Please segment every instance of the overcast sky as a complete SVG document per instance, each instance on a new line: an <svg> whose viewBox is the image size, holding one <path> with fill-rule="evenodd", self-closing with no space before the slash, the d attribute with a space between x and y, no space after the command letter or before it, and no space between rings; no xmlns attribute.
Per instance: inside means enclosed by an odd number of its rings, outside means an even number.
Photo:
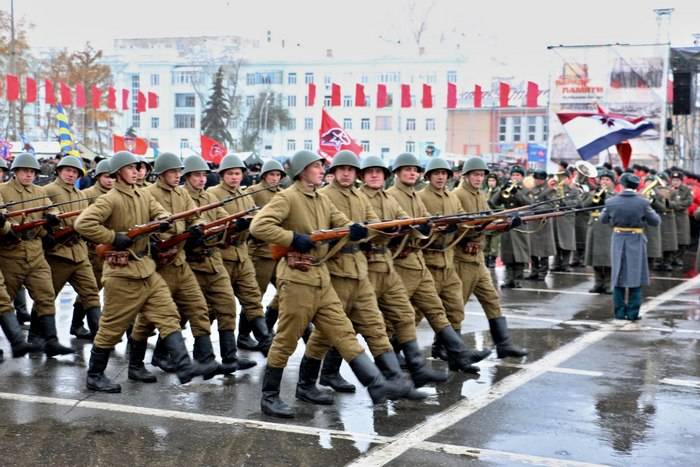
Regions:
<svg viewBox="0 0 700 467"><path fill-rule="evenodd" d="M271 30L275 39L285 38L289 43L298 42L319 48L334 48L341 54L343 50L367 50L369 54L393 41L402 40L404 45L419 19L427 17L425 43L428 48L437 46L440 37L445 36L452 42L459 40L474 64L495 76L519 76L542 75L542 69L552 57L545 47L552 44L638 43L656 42L657 24L653 9L672 7L671 38L673 45L691 45L693 33L700 33L700 0L589 0L582 2L555 0L524 1L376 0L277 1L198 0L193 2L178 0L121 0L112 2L89 0L15 0L16 15L25 17L35 24L30 36L33 45L80 47L89 39L97 48L109 48L114 38L232 34L263 39L267 30ZM9 12L10 0L0 0L1 7ZM410 12L410 4L416 4L415 12ZM665 30L660 38L667 39Z"/></svg>

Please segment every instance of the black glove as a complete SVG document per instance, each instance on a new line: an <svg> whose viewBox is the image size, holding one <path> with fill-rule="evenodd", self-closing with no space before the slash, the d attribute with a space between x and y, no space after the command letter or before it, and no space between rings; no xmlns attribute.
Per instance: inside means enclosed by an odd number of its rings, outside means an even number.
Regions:
<svg viewBox="0 0 700 467"><path fill-rule="evenodd" d="M187 231L191 236L187 239L187 243L190 248L192 248L203 245L204 239L204 234L203 229L201 225L193 225L188 228Z"/></svg>
<svg viewBox="0 0 700 467"><path fill-rule="evenodd" d="M162 233L167 232L171 227L171 223L166 221L160 221L159 228L158 230Z"/></svg>
<svg viewBox="0 0 700 467"><path fill-rule="evenodd" d="M46 221L48 226L50 227L54 227L58 226L61 222L60 218L53 214L47 213L43 216Z"/></svg>
<svg viewBox="0 0 700 467"><path fill-rule="evenodd" d="M48 251L54 248L57 244L57 242L54 236L49 234L50 235L45 235L42 239L42 244L45 251Z"/></svg>
<svg viewBox="0 0 700 467"><path fill-rule="evenodd" d="M251 219L249 218L241 217L236 219L235 223L235 227L237 232L242 232L248 230L251 223Z"/></svg>
<svg viewBox="0 0 700 467"><path fill-rule="evenodd" d="M513 228L517 227L521 225L522 225L522 221L521 217L517 214L513 214L510 218L510 227Z"/></svg>
<svg viewBox="0 0 700 467"><path fill-rule="evenodd" d="M429 236L431 233L431 227L430 225L426 223L427 224L422 224L417 226L416 229L418 232L424 236Z"/></svg>
<svg viewBox="0 0 700 467"><path fill-rule="evenodd" d="M368 236L368 229L364 225L357 223L353 223L349 228L349 241L358 241Z"/></svg>
<svg viewBox="0 0 700 467"><path fill-rule="evenodd" d="M297 233L295 232L291 246L293 250L302 253L306 253L313 249L316 243L311 239L309 235Z"/></svg>
<svg viewBox="0 0 700 467"><path fill-rule="evenodd" d="M4 214L0 213L0 229L5 226L6 220L6 218Z"/></svg>
<svg viewBox="0 0 700 467"><path fill-rule="evenodd" d="M125 250L129 248L134 242L132 238L127 235L123 233L117 232L112 243L116 250Z"/></svg>
<svg viewBox="0 0 700 467"><path fill-rule="evenodd" d="M457 232L458 228L458 225L455 223L449 223L443 231L443 233L448 234L454 233Z"/></svg>

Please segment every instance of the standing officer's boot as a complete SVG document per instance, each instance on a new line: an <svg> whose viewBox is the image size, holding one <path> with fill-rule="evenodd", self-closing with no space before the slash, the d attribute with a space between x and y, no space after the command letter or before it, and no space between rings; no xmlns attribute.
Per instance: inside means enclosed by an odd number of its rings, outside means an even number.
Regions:
<svg viewBox="0 0 700 467"><path fill-rule="evenodd" d="M215 371L202 375L204 380L208 380L219 374L230 374L234 372L239 368L236 362L230 363L219 364L216 361L212 345L210 335L205 335L203 336L195 336L194 339L193 358L199 363L205 366L211 366L211 362L213 362L215 366Z"/></svg>
<svg viewBox="0 0 700 467"><path fill-rule="evenodd" d="M172 361L165 345L162 338L159 336L157 340L155 348L153 352L152 357L151 364L159 368L163 371L167 373L174 373L176 370L175 364Z"/></svg>
<svg viewBox="0 0 700 467"><path fill-rule="evenodd" d="M479 368L471 364L480 360L467 349L459 334L458 335L451 326L447 326L436 335L444 344L448 353L448 366L450 370L478 374Z"/></svg>
<svg viewBox="0 0 700 467"><path fill-rule="evenodd" d="M109 378L104 375L111 351L111 349L105 349L93 346L91 352L87 375L87 381L86 385L88 389L95 391L110 393L120 393L122 389L120 385L111 381Z"/></svg>
<svg viewBox="0 0 700 467"><path fill-rule="evenodd" d="M7 338L11 345L12 353L12 358L19 358L31 352L36 352L41 350L41 346L33 343L27 343L24 338L21 328L14 313L10 312L0 313L0 325Z"/></svg>
<svg viewBox="0 0 700 467"><path fill-rule="evenodd" d="M73 306L73 313L72 320L70 328L70 334L78 339L82 339L91 340L91 333L83 326L83 322L86 315L85 309L82 304L77 299Z"/></svg>
<svg viewBox="0 0 700 467"><path fill-rule="evenodd" d="M304 356L301 362L299 372L299 378L296 389L296 398L300 400L314 404L325 405L332 405L334 401L333 396L328 392L319 389L316 384L321 365L321 360L311 358Z"/></svg>
<svg viewBox="0 0 700 467"><path fill-rule="evenodd" d="M250 323L243 312L241 314L238 326L237 348L252 351L258 351L258 342L250 336L251 331L251 327Z"/></svg>
<svg viewBox="0 0 700 467"><path fill-rule="evenodd" d="M45 340L45 344L43 349L47 357L52 357L58 355L66 355L75 353L74 349L62 345L58 342L55 323L55 315L44 315L39 317L39 322L43 336Z"/></svg>
<svg viewBox="0 0 700 467"><path fill-rule="evenodd" d="M294 411L284 402L279 398L281 380L283 374L284 368L275 368L266 366L262 387L261 410L264 414L280 418L294 418Z"/></svg>
<svg viewBox="0 0 700 467"><path fill-rule="evenodd" d="M237 356L236 340L233 330L226 330L224 331L219 331L219 335L220 351L223 365L235 365L237 370L243 370L251 368L257 365L257 362L246 358Z"/></svg>
<svg viewBox="0 0 700 467"><path fill-rule="evenodd" d="M128 339L129 348L129 356L128 379L145 383L154 383L157 381L156 376L146 369L144 363L145 356L147 345L147 341L136 341L130 338Z"/></svg>
<svg viewBox="0 0 700 467"><path fill-rule="evenodd" d="M99 328L99 323L101 315L101 310L99 306L94 306L86 309L85 312L87 324L90 331L90 340L93 340L96 335Z"/></svg>
<svg viewBox="0 0 700 467"><path fill-rule="evenodd" d="M414 389L412 385L406 385L404 381L387 381L378 368L367 355L363 352L351 361L348 362L352 370L360 382L367 388L373 403L377 404L383 402L388 399L393 400L406 398L409 392Z"/></svg>
<svg viewBox="0 0 700 467"><path fill-rule="evenodd" d="M436 359L439 359L444 361L448 361L448 356L447 351L442 343L435 334L431 349L431 356Z"/></svg>
<svg viewBox="0 0 700 467"><path fill-rule="evenodd" d="M260 351L266 357L272 342L272 336L268 329L264 316L257 316L249 325L257 342L255 350Z"/></svg>
<svg viewBox="0 0 700 467"><path fill-rule="evenodd" d="M190 381L195 377L199 376L203 376L216 371L217 365L215 360L206 363L192 362L187 351L183 336L179 330L170 334L163 339L164 344L168 350L171 357L176 366L176 374L181 384L185 384Z"/></svg>
<svg viewBox="0 0 700 467"><path fill-rule="evenodd" d="M496 344L497 358L513 357L520 358L528 355L527 350L514 346L511 338L509 334L506 319L506 318L502 316L497 318L489 319L489 325L491 334L495 344Z"/></svg>
<svg viewBox="0 0 700 467"><path fill-rule="evenodd" d="M330 387L337 392L346 393L354 393L356 390L355 386L347 381L340 375L339 371L343 360L340 354L335 348L331 348L326 354L324 358L319 384L325 386Z"/></svg>
<svg viewBox="0 0 700 467"><path fill-rule="evenodd" d="M441 383L447 381L447 373L445 373L433 370L428 367L416 340L411 340L401 345L406 361L407 367L410 373L415 386L418 388L430 383Z"/></svg>
<svg viewBox="0 0 700 467"><path fill-rule="evenodd" d="M45 344L45 340L42 334L41 324L38 316L35 310L32 310L30 316L30 322L28 336L27 341L31 343L35 344L41 347L42 351Z"/></svg>
<svg viewBox="0 0 700 467"><path fill-rule="evenodd" d="M277 321L279 313L278 309L268 306L265 311L265 321L270 335L274 335L274 327Z"/></svg>
<svg viewBox="0 0 700 467"><path fill-rule="evenodd" d="M675 251L666 251L664 252L663 253L663 257L661 265L661 270L667 272L671 272L673 269L672 264L672 260L673 256L675 253Z"/></svg>
<svg viewBox="0 0 700 467"><path fill-rule="evenodd" d="M386 379L401 388L408 387L408 390L403 398L410 400L424 400L428 395L420 391L416 390L412 381L405 377L404 373L402 372L397 359L393 351L388 351L375 357L375 363Z"/></svg>
<svg viewBox="0 0 700 467"><path fill-rule="evenodd" d="M536 256L531 256L531 265L530 272L525 278L525 280L539 280L540 258Z"/></svg>

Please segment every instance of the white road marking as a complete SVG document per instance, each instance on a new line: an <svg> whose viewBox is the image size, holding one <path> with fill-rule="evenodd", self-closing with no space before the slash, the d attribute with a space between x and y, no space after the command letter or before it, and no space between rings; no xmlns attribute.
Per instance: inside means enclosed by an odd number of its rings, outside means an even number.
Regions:
<svg viewBox="0 0 700 467"><path fill-rule="evenodd" d="M694 388L700 389L700 381L686 380L677 379L671 378L665 378L661 380L660 379L660 383L669 385Z"/></svg>
<svg viewBox="0 0 700 467"><path fill-rule="evenodd" d="M582 291L564 290L547 289L533 288L529 288L523 287L521 288L507 289L509 292L514 291L533 292L537 292L559 294L582 295L595 296L603 295L602 294L586 292Z"/></svg>
<svg viewBox="0 0 700 467"><path fill-rule="evenodd" d="M593 377L602 377L605 373L598 371L594 371L579 369L563 367L557 367L549 370L549 372L563 374L564 374Z"/></svg>
<svg viewBox="0 0 700 467"><path fill-rule="evenodd" d="M373 449L348 465L372 467L388 463L408 450L501 398L545 373L559 367L562 363L618 330L637 323L613 322L599 329L583 335L547 355L511 376L505 378L492 386L489 391L473 398L463 400L441 412L430 417L425 421L398 435L396 440ZM682 283L643 304L640 311L642 316L649 310L699 284L700 284L700 276Z"/></svg>
<svg viewBox="0 0 700 467"><path fill-rule="evenodd" d="M564 275L573 275L588 276L592 276L595 274L588 272L576 272L572 271L564 272L557 272L549 271L549 274ZM657 280L680 281L686 281L690 279L686 278L672 277L658 276L650 276L650 280Z"/></svg>

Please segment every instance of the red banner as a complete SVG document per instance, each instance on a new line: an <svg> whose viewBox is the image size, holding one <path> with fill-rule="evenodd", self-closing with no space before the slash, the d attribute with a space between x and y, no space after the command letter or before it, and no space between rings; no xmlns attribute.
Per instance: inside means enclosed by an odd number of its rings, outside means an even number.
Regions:
<svg viewBox="0 0 700 467"><path fill-rule="evenodd" d="M433 104L432 99L432 90L431 86L427 84L423 84L422 87L422 107L425 108L432 108Z"/></svg>
<svg viewBox="0 0 700 467"><path fill-rule="evenodd" d="M116 89L113 87L109 87L108 90L107 101L107 105L108 109L115 110L116 110L117 106Z"/></svg>
<svg viewBox="0 0 700 467"><path fill-rule="evenodd" d="M474 98L473 102L474 108L481 108L482 106L483 91L480 85L475 85L474 90Z"/></svg>
<svg viewBox="0 0 700 467"><path fill-rule="evenodd" d="M113 152L124 151L128 151L138 155L145 155L148 149L148 141L143 138L113 135Z"/></svg>
<svg viewBox="0 0 700 467"><path fill-rule="evenodd" d="M357 83L355 87L356 87L355 94L355 106L360 107L365 107L366 105L366 98L364 89L364 85Z"/></svg>
<svg viewBox="0 0 700 467"><path fill-rule="evenodd" d="M84 87L80 84L76 84L75 86L76 100L76 107L80 108L84 108L87 104L86 100L86 96Z"/></svg>
<svg viewBox="0 0 700 467"><path fill-rule="evenodd" d="M537 84L533 82L528 81L527 85L526 100L526 107L537 107L538 103L539 89Z"/></svg>
<svg viewBox="0 0 700 467"><path fill-rule="evenodd" d="M319 132L319 154L329 161L334 157L336 153L342 150L349 150L359 156L362 151L362 147L324 110L322 110L322 117L321 126Z"/></svg>
<svg viewBox="0 0 700 467"><path fill-rule="evenodd" d="M219 165L221 161L227 154L227 149L225 145L214 139L204 135L200 135L201 155L203 159Z"/></svg>
<svg viewBox="0 0 700 467"><path fill-rule="evenodd" d="M386 86L385 84L377 84L377 108L382 108L387 107L388 103L388 96Z"/></svg>
<svg viewBox="0 0 700 467"><path fill-rule="evenodd" d="M341 104L341 89L339 85L334 83L333 83L331 87L332 91L331 92L331 106L340 106Z"/></svg>
<svg viewBox="0 0 700 467"><path fill-rule="evenodd" d="M100 105L101 97L101 90L95 85L93 85L91 89L91 105L93 109L99 109Z"/></svg>
<svg viewBox="0 0 700 467"><path fill-rule="evenodd" d="M47 79L44 84L45 84L45 103L48 104L52 105L56 103L56 97L54 91L54 87L52 81L51 81Z"/></svg>
<svg viewBox="0 0 700 467"><path fill-rule="evenodd" d="M127 89L122 89L121 94L122 92L122 110L128 110L129 108L128 100L129 98L129 90Z"/></svg>
<svg viewBox="0 0 700 467"><path fill-rule="evenodd" d="M412 103L411 100L411 96L410 85L408 84L401 84L401 107L404 108L410 108Z"/></svg>
<svg viewBox="0 0 700 467"><path fill-rule="evenodd" d="M508 107L509 101L510 85L501 81L499 84L499 107Z"/></svg>
<svg viewBox="0 0 700 467"><path fill-rule="evenodd" d="M14 101L19 99L20 95L20 87L19 80L18 76L7 74L6 77L6 97L8 101Z"/></svg>
<svg viewBox="0 0 700 467"><path fill-rule="evenodd" d="M448 83L447 96L447 108L452 109L456 108L457 104L457 89L456 84L452 83Z"/></svg>
<svg viewBox="0 0 700 467"><path fill-rule="evenodd" d="M147 104L146 97L143 92L139 91L138 90L137 98L137 102L136 111L140 113L146 111L146 106Z"/></svg>
<svg viewBox="0 0 700 467"><path fill-rule="evenodd" d="M156 93L152 92L148 92L147 96L147 100L148 100L147 106L149 109L153 109L158 107L158 96Z"/></svg>
<svg viewBox="0 0 700 467"><path fill-rule="evenodd" d="M27 77L25 79L25 102L27 104L36 102L37 98L37 83L33 78Z"/></svg>
<svg viewBox="0 0 700 467"><path fill-rule="evenodd" d="M307 106L311 107L314 106L315 102L316 92L316 87L314 83L310 83L308 84L307 97Z"/></svg>
<svg viewBox="0 0 700 467"><path fill-rule="evenodd" d="M59 83L59 89L61 105L65 107L72 105L72 93L70 87L64 83Z"/></svg>

